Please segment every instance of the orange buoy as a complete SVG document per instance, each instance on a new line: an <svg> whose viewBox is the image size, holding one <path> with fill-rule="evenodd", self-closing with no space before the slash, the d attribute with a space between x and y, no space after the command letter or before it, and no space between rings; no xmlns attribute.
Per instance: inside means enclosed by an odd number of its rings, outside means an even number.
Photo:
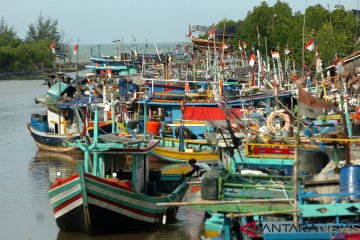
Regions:
<svg viewBox="0 0 360 240"><path fill-rule="evenodd" d="M147 121L146 124L146 130L148 134L154 134L152 135L158 136L159 134L159 130L161 126L161 123L157 121Z"/></svg>

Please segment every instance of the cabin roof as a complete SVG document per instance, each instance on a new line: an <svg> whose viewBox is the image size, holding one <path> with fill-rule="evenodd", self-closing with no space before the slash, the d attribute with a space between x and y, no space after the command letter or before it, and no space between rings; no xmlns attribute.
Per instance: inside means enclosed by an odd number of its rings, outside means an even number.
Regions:
<svg viewBox="0 0 360 240"><path fill-rule="evenodd" d="M66 84L67 83L60 82L60 94L59 91L59 84L58 82L51 86L50 88L47 92L47 96L50 98L54 100L58 100L61 95L70 85Z"/></svg>

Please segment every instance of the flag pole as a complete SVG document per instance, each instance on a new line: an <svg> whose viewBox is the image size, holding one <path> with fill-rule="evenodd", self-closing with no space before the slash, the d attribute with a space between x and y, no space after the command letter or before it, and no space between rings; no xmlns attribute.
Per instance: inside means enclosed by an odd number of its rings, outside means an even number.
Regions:
<svg viewBox="0 0 360 240"><path fill-rule="evenodd" d="M295 211L293 217L295 227L296 226L298 226L298 194L299 188L298 184L299 184L298 180L299 176L299 153L300 137L299 133L300 129L300 98L300 90L301 86L302 85L298 84L297 95L298 95L297 110L297 120L295 140L295 149L294 164L293 168L294 186L294 201ZM305 62L304 53L305 39L304 41L305 29L305 20L307 4L307 0L306 0L304 13L303 30L303 38L302 59L302 77L304 74L304 64Z"/></svg>
<svg viewBox="0 0 360 240"><path fill-rule="evenodd" d="M78 55L79 51L79 37L77 40L77 53L76 51L77 56L76 69L76 78L78 78L78 69L79 59Z"/></svg>
<svg viewBox="0 0 360 240"><path fill-rule="evenodd" d="M214 64L215 70L214 68L215 73L214 78L215 81L214 82L218 81L217 80L217 58L216 43L216 39L215 30L214 32L213 42L214 50Z"/></svg>

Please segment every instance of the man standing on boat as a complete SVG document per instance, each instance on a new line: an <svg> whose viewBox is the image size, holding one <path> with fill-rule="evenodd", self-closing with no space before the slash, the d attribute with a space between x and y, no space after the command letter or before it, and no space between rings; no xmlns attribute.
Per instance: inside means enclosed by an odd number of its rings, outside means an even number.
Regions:
<svg viewBox="0 0 360 240"><path fill-rule="evenodd" d="M204 163L196 163L198 162L194 159L190 159L188 162L189 164L192 168L192 170L185 174L188 177L190 177L196 172L199 177L203 175L206 172L211 170L211 168L208 164Z"/></svg>

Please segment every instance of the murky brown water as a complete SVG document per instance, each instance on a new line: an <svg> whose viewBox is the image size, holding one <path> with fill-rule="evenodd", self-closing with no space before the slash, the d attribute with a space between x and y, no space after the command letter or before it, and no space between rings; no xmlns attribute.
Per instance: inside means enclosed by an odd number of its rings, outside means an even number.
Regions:
<svg viewBox="0 0 360 240"><path fill-rule="evenodd" d="M184 240L199 240L203 230L203 213L194 211L187 208L180 208L178 215L178 222L170 225L161 226L155 230L143 232L101 236L89 236L85 234L60 232L57 227L48 202L47 193L50 182L54 178L57 171L61 171L65 175L69 175L74 172L79 155L70 155L38 151L36 146L26 130L25 123L29 122L32 113L45 111L43 107L34 103L34 96L46 95L47 87L41 85L44 81L21 81L13 80L9 81L1 80L0 85L0 210L0 239L49 240L55 239L62 240L113 240L117 239L146 240L161 239Z"/></svg>

